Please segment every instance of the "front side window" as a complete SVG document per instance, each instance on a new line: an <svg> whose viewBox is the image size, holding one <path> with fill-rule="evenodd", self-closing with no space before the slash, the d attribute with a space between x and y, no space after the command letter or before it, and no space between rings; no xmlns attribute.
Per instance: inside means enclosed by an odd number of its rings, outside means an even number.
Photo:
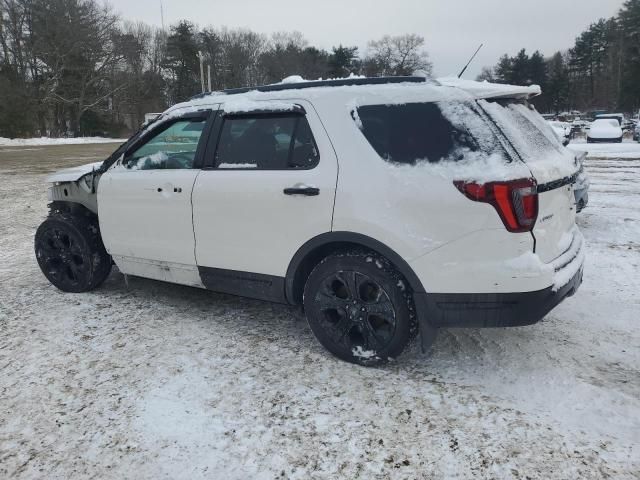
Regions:
<svg viewBox="0 0 640 480"><path fill-rule="evenodd" d="M315 167L319 160L319 154L308 123L305 117L301 115L267 115L228 117L224 120L215 157L215 167L219 169L237 169L241 168L252 169L281 170L286 169L305 169Z"/></svg>
<svg viewBox="0 0 640 480"><path fill-rule="evenodd" d="M205 125L205 118L179 120L171 124L125 158L125 166L130 169L135 170L166 169L188 169L193 168L197 147Z"/></svg>

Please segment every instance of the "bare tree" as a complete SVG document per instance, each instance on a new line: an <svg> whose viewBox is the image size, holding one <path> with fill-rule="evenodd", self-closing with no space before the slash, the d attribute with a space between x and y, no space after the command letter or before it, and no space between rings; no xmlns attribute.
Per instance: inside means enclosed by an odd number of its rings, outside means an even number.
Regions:
<svg viewBox="0 0 640 480"><path fill-rule="evenodd" d="M423 71L429 76L432 71L432 65L424 48L425 41L423 37L415 34L406 34L408 35L392 36L387 35L378 40L369 42L368 47L368 55L365 59L365 69L369 74L384 75L410 75L419 70Z"/></svg>
<svg viewBox="0 0 640 480"><path fill-rule="evenodd" d="M224 87L249 86L264 83L264 76L259 67L259 59L266 47L266 40L264 35L245 29L238 29L234 30L222 29L219 33L222 43L222 51L219 68L223 69L224 73Z"/></svg>
<svg viewBox="0 0 640 480"><path fill-rule="evenodd" d="M79 132L81 119L84 113L90 110L107 109L109 98L116 92L124 88L125 84L113 85L112 74L114 66L120 59L120 53L116 47L114 38L118 30L119 18L106 6L101 6L93 0L33 0L34 51L38 60L47 66L50 86L47 98L70 109L70 127L75 133Z"/></svg>

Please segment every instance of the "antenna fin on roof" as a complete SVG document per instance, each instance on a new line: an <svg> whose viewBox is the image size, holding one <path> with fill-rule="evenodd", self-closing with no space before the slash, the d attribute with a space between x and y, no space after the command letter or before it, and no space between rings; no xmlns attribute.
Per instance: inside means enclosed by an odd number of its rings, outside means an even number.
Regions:
<svg viewBox="0 0 640 480"><path fill-rule="evenodd" d="M456 77L461 78L464 73L468 67L474 59L480 50L483 46L483 43L480 44L480 45L472 56L462 70L458 75L459 76Z"/></svg>

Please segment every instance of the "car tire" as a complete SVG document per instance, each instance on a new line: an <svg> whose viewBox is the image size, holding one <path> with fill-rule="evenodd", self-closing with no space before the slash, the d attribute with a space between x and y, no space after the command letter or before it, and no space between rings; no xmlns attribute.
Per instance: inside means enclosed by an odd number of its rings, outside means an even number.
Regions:
<svg viewBox="0 0 640 480"><path fill-rule="evenodd" d="M417 333L418 326L413 299L405 279L384 257L366 252L355 251L328 256L317 265L308 277L304 290L303 302L309 326L320 343L337 357L348 362L369 366L383 363L400 355Z"/></svg>
<svg viewBox="0 0 640 480"><path fill-rule="evenodd" d="M97 219L88 216L57 212L47 218L36 231L35 240L35 254L40 268L47 279L56 287L65 292L79 293L93 290L104 282L110 273L112 266L112 261L104 246L101 238Z"/></svg>

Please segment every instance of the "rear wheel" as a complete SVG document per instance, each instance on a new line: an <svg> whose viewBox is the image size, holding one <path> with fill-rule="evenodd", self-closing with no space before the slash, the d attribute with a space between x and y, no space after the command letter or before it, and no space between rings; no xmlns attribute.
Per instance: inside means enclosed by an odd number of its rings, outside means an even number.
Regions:
<svg viewBox="0 0 640 480"><path fill-rule="evenodd" d="M304 307L310 327L321 344L336 356L346 361L366 365L378 364L399 356L418 331L413 300L401 275L383 257L363 252L351 252L327 257L311 272L306 284L304 294Z"/></svg>
<svg viewBox="0 0 640 480"><path fill-rule="evenodd" d="M111 270L111 258L106 251L101 239L97 220L88 216L65 213L55 213L46 219L37 230L35 237L35 250L37 261L44 275L54 286L63 291L76 293L92 290L104 282Z"/></svg>

